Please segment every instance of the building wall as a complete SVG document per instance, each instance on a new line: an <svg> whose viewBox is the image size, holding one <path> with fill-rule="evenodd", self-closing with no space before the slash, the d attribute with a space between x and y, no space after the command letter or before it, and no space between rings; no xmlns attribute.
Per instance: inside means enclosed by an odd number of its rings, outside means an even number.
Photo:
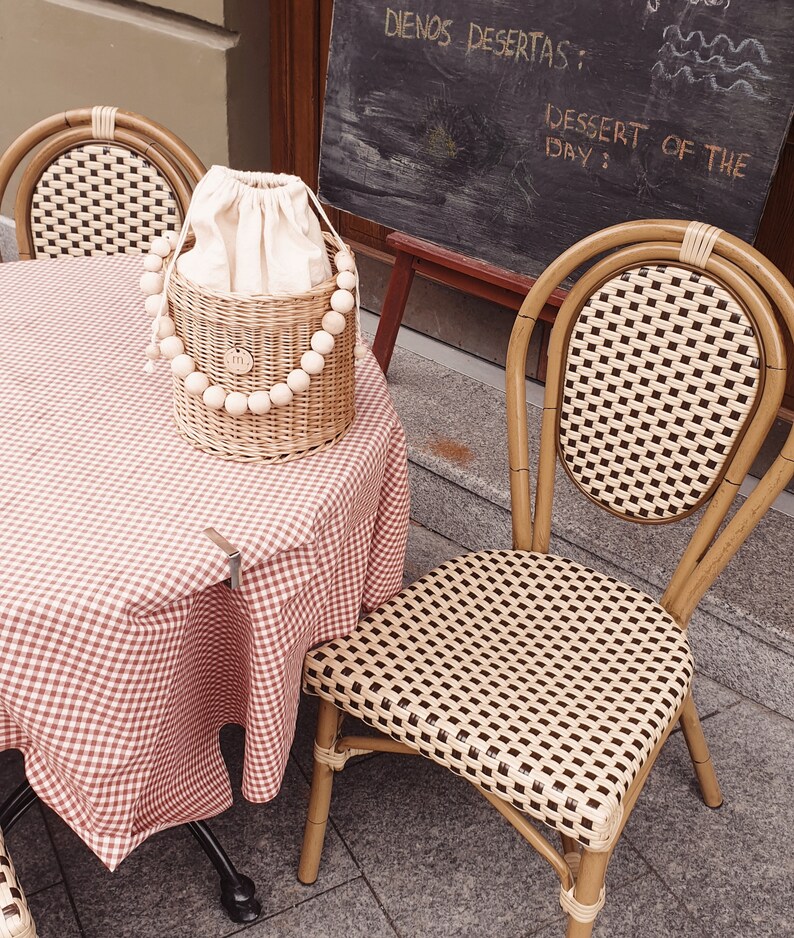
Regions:
<svg viewBox="0 0 794 938"><path fill-rule="evenodd" d="M43 117L71 108L104 103L139 112L159 122L184 139L206 164L221 163L244 169L266 169L269 163L268 63L268 4L263 0L155 0L145 3L134 0L0 0L0 152L22 131ZM0 212L11 214L15 184L0 207Z"/></svg>

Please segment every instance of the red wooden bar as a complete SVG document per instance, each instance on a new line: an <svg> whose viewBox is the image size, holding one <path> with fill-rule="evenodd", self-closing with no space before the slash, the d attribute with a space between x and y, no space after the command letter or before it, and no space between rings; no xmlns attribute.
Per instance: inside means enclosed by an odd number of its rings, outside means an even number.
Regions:
<svg viewBox="0 0 794 938"><path fill-rule="evenodd" d="M535 281L533 278L504 270L488 263L465 256L423 240L398 232L392 232L385 241L397 255L384 299L377 331L373 345L373 352L385 375L388 368L414 277L417 272L428 279L517 311ZM541 314L541 320L551 323L567 294L562 290L555 290Z"/></svg>

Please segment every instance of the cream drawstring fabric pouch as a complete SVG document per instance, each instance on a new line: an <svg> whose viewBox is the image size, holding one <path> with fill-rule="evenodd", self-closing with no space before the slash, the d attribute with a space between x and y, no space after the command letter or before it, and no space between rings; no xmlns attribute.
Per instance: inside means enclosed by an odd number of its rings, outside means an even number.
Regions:
<svg viewBox="0 0 794 938"><path fill-rule="evenodd" d="M328 279L332 272L319 221L309 202L314 195L299 177L282 174L237 171L215 164L195 189L189 212L189 223L195 238L195 246L178 257L176 266L185 277L206 288L223 292L265 295L303 293Z"/></svg>

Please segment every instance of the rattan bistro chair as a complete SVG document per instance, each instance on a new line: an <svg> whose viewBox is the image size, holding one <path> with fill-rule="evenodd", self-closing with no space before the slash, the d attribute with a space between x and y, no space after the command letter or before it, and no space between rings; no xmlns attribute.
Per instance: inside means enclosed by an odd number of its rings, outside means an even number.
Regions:
<svg viewBox="0 0 794 938"><path fill-rule="evenodd" d="M786 371L783 343L772 306L790 334L794 329L794 289L752 246L698 222L660 221L623 223L588 237L563 254L542 275L519 311L509 348L507 405L514 550L476 552L443 564L364 619L352 635L317 647L305 659L304 689L320 697L312 790L298 877L306 883L316 880L334 776L352 754L377 750L421 754L469 780L552 866L559 878L570 938L589 936L604 899L604 877L610 855L666 737L680 721L706 805L718 807L722 798L690 690L694 668L685 627L696 604L794 473L794 433L760 483L721 530L721 524L780 406ZM588 499L620 518L652 525L676 521L703 507L702 517L660 602L606 575L549 553L556 460ZM524 369L532 329L551 291L589 262L559 311L551 339L534 513L531 508ZM343 716L350 713L386 735L375 739L340 735ZM563 851L555 849L530 819L558 832Z"/></svg>
<svg viewBox="0 0 794 938"><path fill-rule="evenodd" d="M152 238L167 229L178 230L188 205L193 187L206 170L199 159L185 143L160 125L137 114L112 107L96 107L71 110L40 121L15 140L0 159L0 202L15 170L28 158L19 186L14 209L20 259L117 253L136 253L146 249Z"/></svg>

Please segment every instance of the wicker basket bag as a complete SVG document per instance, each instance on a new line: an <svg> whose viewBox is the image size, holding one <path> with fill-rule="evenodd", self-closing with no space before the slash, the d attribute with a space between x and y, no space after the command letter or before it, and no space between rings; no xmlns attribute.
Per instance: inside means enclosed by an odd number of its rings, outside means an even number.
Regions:
<svg viewBox="0 0 794 938"><path fill-rule="evenodd" d="M336 259L342 256L349 267L354 257L335 232L324 234L325 248L333 275L305 292L287 295L261 295L213 290L186 277L175 262L187 237L188 214L185 229L177 241L171 238L172 254L167 260L162 307L153 323L163 355L172 360L175 421L180 435L194 446L225 459L240 461L283 462L322 450L340 439L354 421L354 366L357 353L357 314L345 315L343 331L334 331L332 349L320 356L313 349L317 334L328 344L327 314L336 317L337 330L343 320L333 311L332 297L340 292ZM301 371L308 350L323 370L309 375L308 388L295 390L287 403L277 403L276 388L288 397L295 381L307 383L307 375ZM252 412L252 394L271 390L273 400L266 413ZM237 410L212 399L213 390L230 402L233 395L240 402ZM181 360L188 360L189 378L177 370ZM171 348L179 355L167 354Z"/></svg>

